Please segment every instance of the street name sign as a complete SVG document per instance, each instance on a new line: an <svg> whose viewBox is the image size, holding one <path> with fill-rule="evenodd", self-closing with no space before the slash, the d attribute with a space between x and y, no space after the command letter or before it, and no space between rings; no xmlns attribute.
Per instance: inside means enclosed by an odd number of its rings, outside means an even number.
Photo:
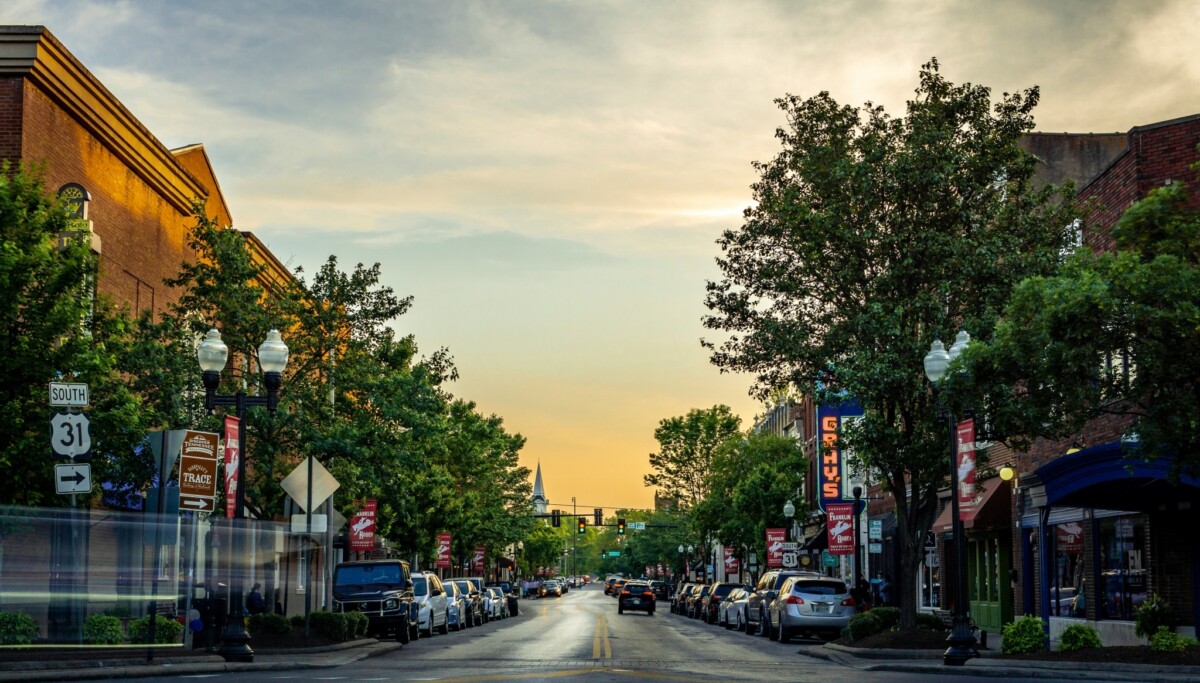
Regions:
<svg viewBox="0 0 1200 683"><path fill-rule="evenodd" d="M55 482L57 494L69 494L90 493L92 486L90 464L85 463L77 464L55 464Z"/></svg>
<svg viewBox="0 0 1200 683"><path fill-rule="evenodd" d="M49 383L49 399L51 407L85 407L89 405L88 385L84 383Z"/></svg>
<svg viewBox="0 0 1200 683"><path fill-rule="evenodd" d="M57 413L51 419L51 442L53 453L57 456L64 458L73 458L85 455L90 452L91 443L90 438L90 422L86 415L79 413Z"/></svg>

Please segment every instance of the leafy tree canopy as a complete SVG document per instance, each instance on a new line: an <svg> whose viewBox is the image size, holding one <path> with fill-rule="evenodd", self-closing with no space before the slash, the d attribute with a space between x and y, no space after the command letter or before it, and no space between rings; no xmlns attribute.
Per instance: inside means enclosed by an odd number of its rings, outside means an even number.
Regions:
<svg viewBox="0 0 1200 683"><path fill-rule="evenodd" d="M659 452L650 454L650 464L654 472L644 476L645 485L658 487L664 497L678 501L681 507L688 508L701 502L707 494L712 462L718 450L725 442L739 435L740 420L728 406L718 405L708 409L693 409L686 416L663 419L655 431L655 437L661 446Z"/></svg>

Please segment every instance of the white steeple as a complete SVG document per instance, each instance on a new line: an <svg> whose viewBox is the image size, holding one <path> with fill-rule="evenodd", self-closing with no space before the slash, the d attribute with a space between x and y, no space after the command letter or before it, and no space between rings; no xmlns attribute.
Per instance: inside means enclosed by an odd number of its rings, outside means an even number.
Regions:
<svg viewBox="0 0 1200 683"><path fill-rule="evenodd" d="M532 496L532 504L536 514L546 514L549 501L544 494L544 490L540 465L540 460L537 467Z"/></svg>

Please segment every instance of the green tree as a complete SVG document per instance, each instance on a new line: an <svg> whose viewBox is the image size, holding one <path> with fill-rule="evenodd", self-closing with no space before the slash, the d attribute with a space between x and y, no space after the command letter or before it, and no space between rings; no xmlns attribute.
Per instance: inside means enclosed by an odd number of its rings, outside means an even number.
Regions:
<svg viewBox="0 0 1200 683"><path fill-rule="evenodd" d="M1019 285L1008 304L992 344L969 350L972 386L977 399L996 405L996 428L1018 448L1037 436L1060 438L1080 430L1090 420L1104 415L1125 417L1137 433L1143 457L1173 454L1177 474L1200 475L1200 337L1196 333L1200 317L1200 211L1196 211L1196 189L1180 181L1150 191L1123 214L1112 233L1117 250L1102 253L1080 248L1056 275L1030 278Z"/></svg>
<svg viewBox="0 0 1200 683"><path fill-rule="evenodd" d="M750 433L746 438L729 441L714 458L708 497L693 509L693 523L701 538L711 538L727 547L735 547L743 560L751 549L760 557L765 557L765 529L783 526L787 523L782 511L786 501L793 500L798 516L802 516L806 505L799 493L807 467L801 444L793 438L764 433Z"/></svg>
<svg viewBox="0 0 1200 683"><path fill-rule="evenodd" d="M47 389L49 382L70 381L89 383L92 454L96 478L105 481L122 455L130 452L147 429L136 398L121 382L120 351L130 343L132 327L124 311L117 310L107 298L93 295L99 265L86 232L75 231L67 215L49 195L38 171L14 168L6 162L0 169L0 333L5 351L0 356L0 404L4 412L0 437L0 502L29 506L65 504L66 498L55 493Z"/></svg>
<svg viewBox="0 0 1200 683"><path fill-rule="evenodd" d="M660 445L659 452L650 454L649 459L653 472L644 476L645 485L658 487L664 497L676 500L681 507L686 508L699 504L707 494L712 461L717 451L726 441L739 435L740 420L728 406L718 405L708 409L692 409L686 416L663 419L655 431L655 437Z"/></svg>
<svg viewBox="0 0 1200 683"><path fill-rule="evenodd" d="M708 283L706 327L730 333L722 343L707 342L713 363L725 370L754 373L759 397L790 384L826 403L851 395L865 408L866 417L839 439L895 498L901 559L898 585L909 585L920 561L918 542L933 521L937 493L949 471L945 422L939 420L920 363L934 337L949 338L962 326L987 339L1012 288L1025 277L1053 272L1068 241L1074 215L1067 190L1035 189L1031 181L1036 161L1016 144L1032 127L1038 89L1003 96L993 107L989 88L945 81L935 59L921 69L919 88L900 119L869 103L862 108L839 105L826 92L805 100L791 95L777 101L788 123L776 133L783 150L770 162L754 164L761 177L753 186L755 205L746 210L743 227L726 231L720 239L722 280ZM900 590L903 628L915 626L913 595Z"/></svg>

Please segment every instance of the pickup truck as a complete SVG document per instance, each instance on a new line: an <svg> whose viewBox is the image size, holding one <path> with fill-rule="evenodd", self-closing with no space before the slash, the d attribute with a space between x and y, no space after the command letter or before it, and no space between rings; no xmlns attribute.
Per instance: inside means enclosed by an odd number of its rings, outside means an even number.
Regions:
<svg viewBox="0 0 1200 683"><path fill-rule="evenodd" d="M369 622L368 635L375 637L387 636L394 637L401 643L407 643L419 637L419 606L415 601L408 562L392 559L340 563L335 569L333 581L333 612L356 611L366 616Z"/></svg>

